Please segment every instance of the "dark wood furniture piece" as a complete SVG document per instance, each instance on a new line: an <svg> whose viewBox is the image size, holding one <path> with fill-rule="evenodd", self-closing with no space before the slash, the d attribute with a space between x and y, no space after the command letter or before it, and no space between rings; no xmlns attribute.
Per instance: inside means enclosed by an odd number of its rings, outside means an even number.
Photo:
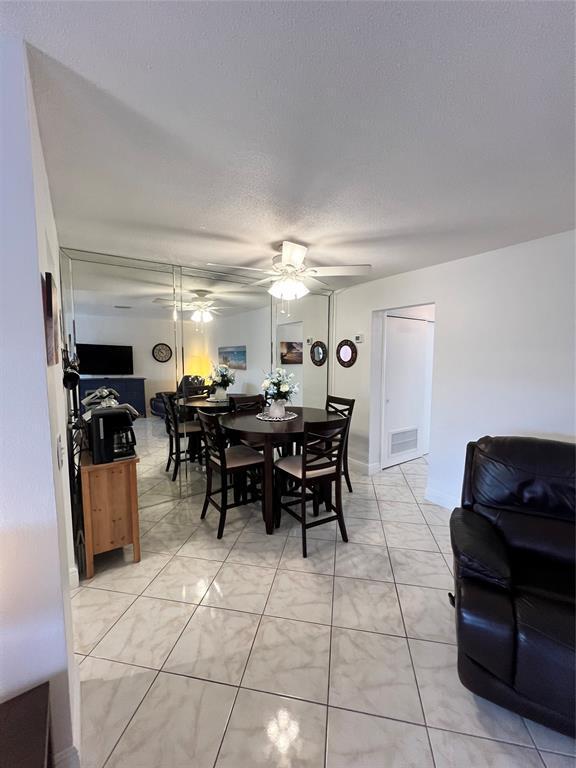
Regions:
<svg viewBox="0 0 576 768"><path fill-rule="evenodd" d="M142 417L146 417L145 378L133 377L95 377L85 378L81 377L79 384L80 399L82 399L89 393L101 387L112 388L119 393L119 402L131 404L139 413Z"/></svg>
<svg viewBox="0 0 576 768"><path fill-rule="evenodd" d="M297 418L288 421L276 422L263 421L256 418L255 414L226 414L219 417L222 428L236 440L244 440L264 444L264 472L263 515L267 534L274 534L273 495L274 447L291 443L302 438L304 434L304 425L305 421L314 422L323 422L341 419L338 415L322 409L303 407L290 406L289 410L297 414Z"/></svg>
<svg viewBox="0 0 576 768"><path fill-rule="evenodd" d="M245 445L226 446L226 438L221 428L218 416L199 412L199 417L206 449L207 469L207 483L205 499L201 514L201 519L205 518L210 503L219 511L220 517L217 538L222 538L228 509L247 503L247 479L252 487L251 498L257 498L257 483L262 473L264 458L262 454ZM215 473L220 477L220 488L213 491L213 478ZM235 501L232 505L228 503L228 493L231 489L235 491ZM215 499L216 495L220 495L220 504ZM237 493L240 488L242 493Z"/></svg>
<svg viewBox="0 0 576 768"><path fill-rule="evenodd" d="M52 768L53 763L50 734L49 684L45 682L19 695L0 704L0 768Z"/></svg>
<svg viewBox="0 0 576 768"><path fill-rule="evenodd" d="M172 461L174 464L174 469L172 475L172 482L177 479L180 466L183 461L191 461L196 458L202 465L202 447L201 436L202 432L200 422L187 414L189 420L182 422L178 417L177 403L179 399L174 396L162 394L166 414L165 421L169 442L169 455L165 471L169 472ZM182 446L182 441L186 441L185 446Z"/></svg>
<svg viewBox="0 0 576 768"><path fill-rule="evenodd" d="M316 423L308 422L304 423L304 434L301 454L280 458L275 465L276 480L275 487L275 528L280 526L282 509L287 512L301 523L303 558L307 557L306 532L308 528L335 521L338 523L343 541L348 541L342 508L342 463L348 424L348 418ZM312 522L307 522L306 507L308 501L317 502L319 483L329 483L335 483L335 506L330 501L327 510L335 514L318 519L315 508L315 518ZM289 496L290 501L283 501L283 496ZM299 513L292 508L299 508ZM291 484L284 481L291 480Z"/></svg>
<svg viewBox="0 0 576 768"><path fill-rule="evenodd" d="M230 407L230 411L233 413L258 413L262 412L265 406L265 397L261 394L257 394L255 395L230 395L229 399Z"/></svg>
<svg viewBox="0 0 576 768"><path fill-rule="evenodd" d="M138 457L133 457L106 464L93 464L90 455L84 455L81 460L81 476L85 547L85 578L92 578L94 574L93 560L95 555L132 544L135 563L141 560L136 466L139 461Z"/></svg>
<svg viewBox="0 0 576 768"><path fill-rule="evenodd" d="M342 467L349 493L353 492L349 471L348 462L348 447L350 427L355 403L354 399L343 398L331 395L328 395L326 401L326 410L335 413L348 420L348 425L345 437Z"/></svg>

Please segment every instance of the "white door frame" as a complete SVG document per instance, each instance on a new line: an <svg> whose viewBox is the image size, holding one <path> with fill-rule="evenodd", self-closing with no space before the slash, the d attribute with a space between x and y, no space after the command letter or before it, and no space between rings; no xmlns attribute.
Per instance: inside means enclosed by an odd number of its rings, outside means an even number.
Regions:
<svg viewBox="0 0 576 768"><path fill-rule="evenodd" d="M383 443L385 410L384 406L386 394L385 389L386 355L385 345L386 331L386 321L389 313L409 308L435 304L434 300L415 304L397 306L373 312L372 327L372 348L371 391L371 411L369 437L369 475L382 470L384 458Z"/></svg>

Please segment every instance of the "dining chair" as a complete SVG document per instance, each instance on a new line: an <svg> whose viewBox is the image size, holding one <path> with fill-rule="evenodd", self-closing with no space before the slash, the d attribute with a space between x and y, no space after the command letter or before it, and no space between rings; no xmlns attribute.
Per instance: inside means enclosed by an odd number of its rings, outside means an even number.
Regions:
<svg viewBox="0 0 576 768"><path fill-rule="evenodd" d="M337 414L348 420L348 424L344 442L343 463L343 471L349 493L353 492L349 471L348 462L348 447L350 427L355 403L355 399L350 399L329 395L326 397L326 411Z"/></svg>
<svg viewBox="0 0 576 768"><path fill-rule="evenodd" d="M254 395L229 395L230 412L234 413L260 413L264 409L265 403L265 397L261 394Z"/></svg>
<svg viewBox="0 0 576 768"><path fill-rule="evenodd" d="M303 557L307 557L306 530L310 528L337 520L343 541L348 541L342 506L342 464L348 421L345 417L327 422L305 422L304 427L304 434L301 454L284 457L276 461L275 466L276 483L274 488L275 500L275 527L280 527L281 512L285 511L300 522L302 531L302 543ZM331 516L315 517L308 523L306 508L308 501L315 503L319 492L323 491L327 502L327 512L334 512ZM335 486L335 505L330 498L332 482ZM284 496L288 497L289 501L283 501ZM292 507L301 509L299 513Z"/></svg>
<svg viewBox="0 0 576 768"><path fill-rule="evenodd" d="M177 409L175 396L162 393L161 397L165 408L165 419L166 429L169 439L169 455L165 471L169 471L172 462L174 462L174 468L171 480L176 481L181 462L197 458L199 463L202 464L201 426L199 421L193 420L184 422L179 419ZM182 440L186 440L186 446L182 446Z"/></svg>
<svg viewBox="0 0 576 768"><path fill-rule="evenodd" d="M251 501L262 497L257 484L262 481L264 458L262 454L244 444L227 447L225 435L220 424L218 416L198 411L206 453L206 465L207 477L206 494L201 514L201 519L205 518L210 503L219 511L220 517L217 538L221 539L223 535L227 511L232 508L247 504L249 489ZM220 477L220 488L213 490L214 472ZM234 503L228 503L228 493L234 490ZM219 495L219 504L214 498ZM241 493L237 495L240 487Z"/></svg>

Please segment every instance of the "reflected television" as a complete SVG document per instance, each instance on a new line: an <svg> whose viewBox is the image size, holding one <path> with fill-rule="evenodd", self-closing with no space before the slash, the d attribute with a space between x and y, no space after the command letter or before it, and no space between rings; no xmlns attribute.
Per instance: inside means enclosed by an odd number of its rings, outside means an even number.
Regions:
<svg viewBox="0 0 576 768"><path fill-rule="evenodd" d="M90 344L77 344L76 349L80 364L79 373L97 375L133 375L133 350L132 346Z"/></svg>

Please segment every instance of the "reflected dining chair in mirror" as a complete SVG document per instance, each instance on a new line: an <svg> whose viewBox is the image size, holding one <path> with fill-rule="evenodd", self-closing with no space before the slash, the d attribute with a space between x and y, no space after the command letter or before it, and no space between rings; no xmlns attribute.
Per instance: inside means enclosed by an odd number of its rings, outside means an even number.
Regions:
<svg viewBox="0 0 576 768"><path fill-rule="evenodd" d="M336 413L347 419L348 423L345 439L343 458L343 472L348 490L351 494L353 492L348 465L348 448L349 434L353 411L356 400L327 395L325 410L331 412Z"/></svg>
<svg viewBox="0 0 576 768"><path fill-rule="evenodd" d="M303 557L307 557L306 530L319 525L337 521L343 541L348 541L342 506L342 465L348 420L343 418L324 422L305 422L304 427L304 434L301 454L281 458L275 462L275 527L279 527L281 522L281 512L285 511L300 522L302 531L302 547ZM307 502L315 503L321 489L327 502L327 511L335 514L321 517L313 517L312 521L307 521ZM331 484L335 484L335 504L331 498ZM290 500L284 501L284 496ZM327 483L330 491L326 488Z"/></svg>
<svg viewBox="0 0 576 768"><path fill-rule="evenodd" d="M264 462L264 456L246 445L226 446L226 440L218 416L199 411L198 414L202 430L206 453L206 465L207 477L206 494L201 514L201 519L205 518L210 503L218 510L220 516L217 536L218 540L223 537L227 511L234 508L261 497L261 487ZM214 474L219 475L220 487L214 491L213 487ZM234 491L234 503L228 504L228 493ZM215 499L219 495L219 504Z"/></svg>
<svg viewBox="0 0 576 768"><path fill-rule="evenodd" d="M357 353L358 355L356 344L352 341L348 339L344 339L338 344L336 352L337 359L341 366L348 368L353 366L357 359Z"/></svg>
<svg viewBox="0 0 576 768"><path fill-rule="evenodd" d="M265 400L263 394L258 394L254 395L229 395L230 412L234 413L260 413L263 411L265 404Z"/></svg>
<svg viewBox="0 0 576 768"><path fill-rule="evenodd" d="M319 367L325 364L327 360L327 348L325 343L321 341L316 341L311 345L310 352L310 357L313 364Z"/></svg>
<svg viewBox="0 0 576 768"><path fill-rule="evenodd" d="M172 481L176 480L181 463L188 460L192 461L196 457L200 465L202 462L201 426L198 420L182 421L178 418L176 396L161 393L161 397L164 404L166 429L169 440L169 454L165 472L169 470L172 462L174 462L174 468L172 476ZM181 443L182 439L186 441L185 447Z"/></svg>

